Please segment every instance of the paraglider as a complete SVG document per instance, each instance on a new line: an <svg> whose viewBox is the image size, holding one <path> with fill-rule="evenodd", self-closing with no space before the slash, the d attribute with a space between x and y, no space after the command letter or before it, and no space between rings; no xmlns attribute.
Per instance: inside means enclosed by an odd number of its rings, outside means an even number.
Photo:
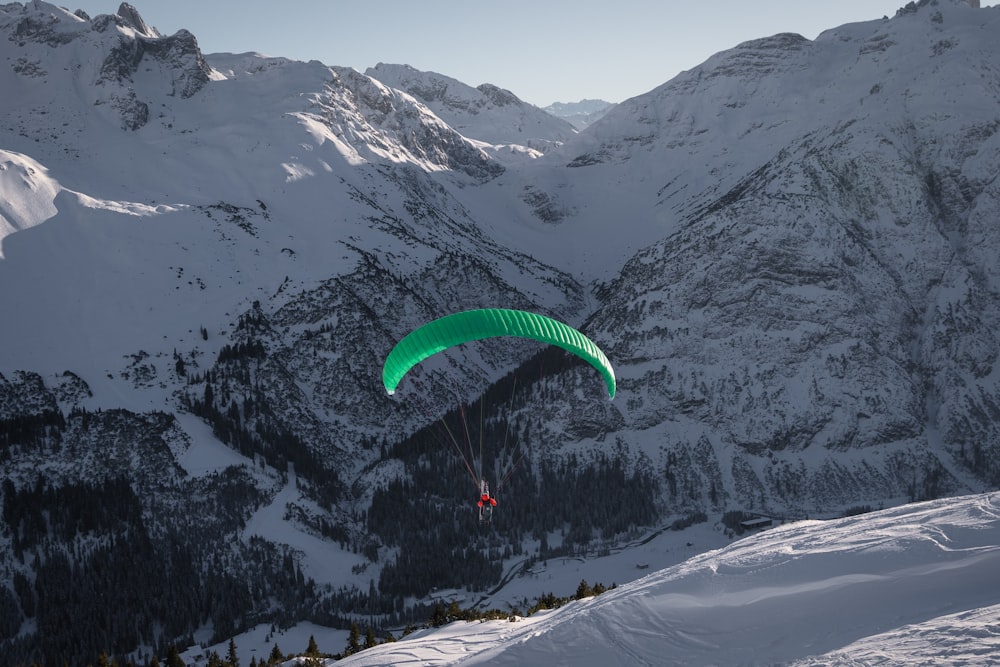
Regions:
<svg viewBox="0 0 1000 667"><path fill-rule="evenodd" d="M383 369L383 383L387 392L392 396L401 380L411 368L432 355L460 344L491 337L510 336L529 338L561 347L590 363L604 378L610 398L615 396L616 382L613 367L603 352L594 342L572 327L546 316L519 310L501 309L477 309L453 314L434 320L415 330L399 341L386 358Z"/></svg>
<svg viewBox="0 0 1000 667"><path fill-rule="evenodd" d="M603 351L589 338L577 330L557 320L527 311L492 308L459 312L431 321L408 334L396 344L385 359L382 376L383 384L388 394L393 395L401 381L412 368L432 355L462 344L483 339L508 336L532 339L560 347L588 362L603 378L609 397L613 398L616 391L616 381L613 367ZM497 500L490 492L489 485L476 466L472 466L449 431L455 449L464 460L466 468L479 491L477 502L480 523L491 523ZM508 470L500 472L498 489L521 462L508 460Z"/></svg>

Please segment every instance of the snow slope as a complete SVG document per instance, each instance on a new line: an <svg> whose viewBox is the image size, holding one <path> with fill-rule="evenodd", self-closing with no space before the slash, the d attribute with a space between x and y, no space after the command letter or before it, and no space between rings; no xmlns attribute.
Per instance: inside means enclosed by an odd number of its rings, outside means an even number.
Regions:
<svg viewBox="0 0 1000 667"><path fill-rule="evenodd" d="M597 596L513 622L454 623L360 652L337 665L572 665L578 667L618 665L770 665L898 664L918 662L937 665L1000 664L1000 492L917 504L834 521L805 521L777 527L709 552Z"/></svg>
<svg viewBox="0 0 1000 667"><path fill-rule="evenodd" d="M422 72L406 65L380 63L366 70L365 74L391 87L407 92L426 105L439 117L464 136L496 146L521 146L544 152L572 138L577 133L569 122L522 101L514 93L489 84L483 84L474 88L449 77L434 72Z"/></svg>

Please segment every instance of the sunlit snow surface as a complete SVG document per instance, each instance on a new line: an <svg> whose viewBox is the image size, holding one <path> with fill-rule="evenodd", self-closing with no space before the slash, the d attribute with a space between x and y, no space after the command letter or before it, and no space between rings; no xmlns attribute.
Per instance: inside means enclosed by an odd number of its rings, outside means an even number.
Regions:
<svg viewBox="0 0 1000 667"><path fill-rule="evenodd" d="M456 623L364 651L337 665L647 665L894 664L977 665L1000 664L1000 493L916 504L836 521L805 521L773 528L592 598L514 622Z"/></svg>

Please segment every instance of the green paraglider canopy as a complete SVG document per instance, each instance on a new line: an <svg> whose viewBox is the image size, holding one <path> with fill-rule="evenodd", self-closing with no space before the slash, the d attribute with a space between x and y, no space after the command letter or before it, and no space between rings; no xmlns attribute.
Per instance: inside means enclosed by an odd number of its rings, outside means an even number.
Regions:
<svg viewBox="0 0 1000 667"><path fill-rule="evenodd" d="M500 336L510 336L528 338L558 346L585 360L603 375L611 399L615 396L616 382L613 368L601 349L586 336L570 326L546 316L519 310L503 309L478 309L452 314L430 322L408 334L394 347L386 359L383 368L383 383L387 392L392 395L400 381L411 368L425 359L448 348L471 341Z"/></svg>

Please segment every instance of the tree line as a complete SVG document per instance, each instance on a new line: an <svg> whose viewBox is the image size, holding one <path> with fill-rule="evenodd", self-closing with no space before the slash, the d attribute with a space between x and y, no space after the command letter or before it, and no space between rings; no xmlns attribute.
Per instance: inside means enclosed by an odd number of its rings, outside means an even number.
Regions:
<svg viewBox="0 0 1000 667"><path fill-rule="evenodd" d="M248 667L275 667L294 658L303 658L301 664L318 666L323 658L341 659L381 644L397 642L397 638L388 630L382 631L381 641L376 635L376 628L370 625L365 626L363 632L358 622L351 622L347 643L341 652L334 653L322 652L314 637L310 636L305 650L297 654L285 654L275 642L268 656L258 661L256 656L251 658ZM435 604L422 627L435 628L459 621L478 622L493 620L517 621L522 614L520 609L505 611L494 609L462 608L456 600L446 604L440 602ZM572 596L557 596L550 592L541 594L523 615L529 617L539 611L559 608L567 603L599 595L618 586L613 582L609 588L599 581L592 586L583 578ZM152 667L187 667L174 643L166 648L166 654L163 663L155 652L146 662L137 662L132 658L119 659L110 656L106 650L101 650L95 663L90 663L88 667ZM206 659L206 667L240 667L239 649L234 638L230 638L224 657L214 650L209 653ZM401 633L401 638L405 638L418 628L408 623ZM32 663L31 667L42 667L37 663Z"/></svg>

